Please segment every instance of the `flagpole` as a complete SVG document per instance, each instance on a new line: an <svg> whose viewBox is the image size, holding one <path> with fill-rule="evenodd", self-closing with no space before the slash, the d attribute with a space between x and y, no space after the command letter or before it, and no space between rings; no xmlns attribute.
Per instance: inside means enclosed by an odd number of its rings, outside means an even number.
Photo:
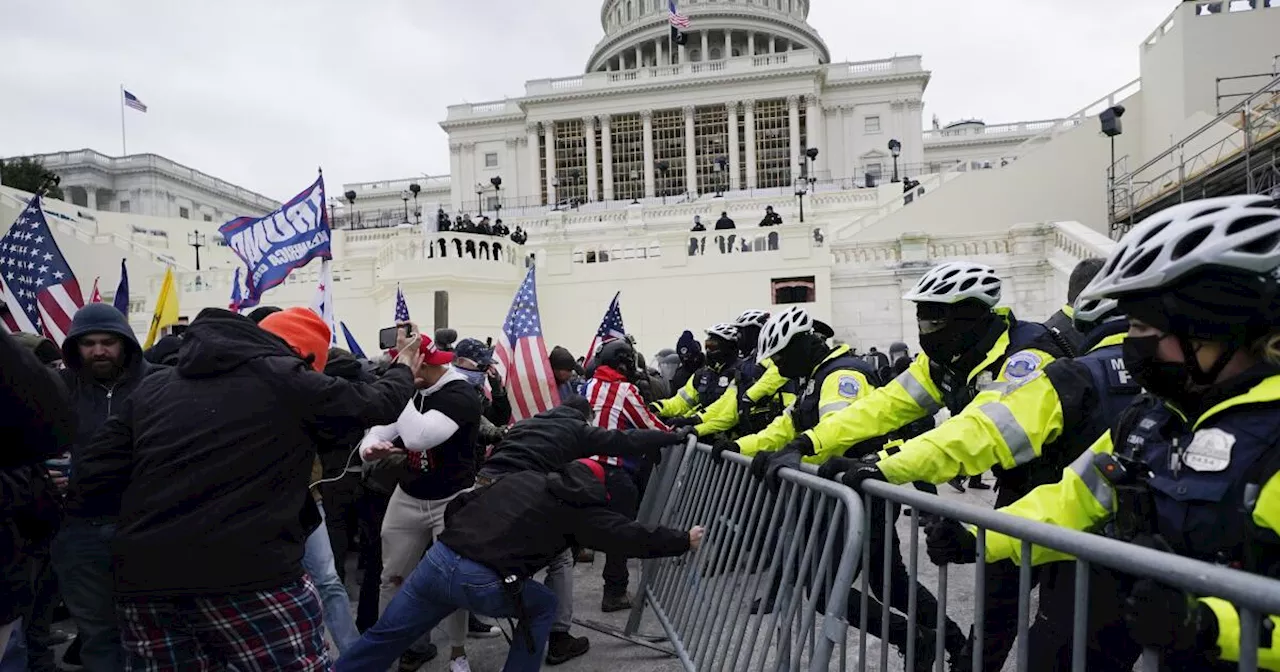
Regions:
<svg viewBox="0 0 1280 672"><path fill-rule="evenodd" d="M121 83L120 88L120 95L119 99L120 105L122 142L122 157L127 155L126 129L125 124L125 116L124 93L123 85Z"/></svg>

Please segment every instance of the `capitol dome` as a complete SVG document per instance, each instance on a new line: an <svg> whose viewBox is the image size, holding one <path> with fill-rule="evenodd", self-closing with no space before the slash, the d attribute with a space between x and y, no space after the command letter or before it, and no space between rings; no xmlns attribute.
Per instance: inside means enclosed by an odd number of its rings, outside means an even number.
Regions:
<svg viewBox="0 0 1280 672"><path fill-rule="evenodd" d="M679 12L689 18L690 26L686 31L687 45L678 48L676 63L687 62L718 61L740 56L760 55L802 50L813 50L822 64L830 62L829 50L817 31L808 24L809 0L685 0L677 5ZM587 64L586 72L627 70L669 64L669 14L666 0L603 0L600 19L606 35L596 46Z"/></svg>

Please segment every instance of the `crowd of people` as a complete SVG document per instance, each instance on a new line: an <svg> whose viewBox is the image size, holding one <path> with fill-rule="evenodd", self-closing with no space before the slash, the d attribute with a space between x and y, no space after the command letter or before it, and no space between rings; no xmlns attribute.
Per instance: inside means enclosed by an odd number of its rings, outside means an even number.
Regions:
<svg viewBox="0 0 1280 672"><path fill-rule="evenodd" d="M915 305L921 352L913 357L904 342L858 354L803 307L746 311L645 360L631 337L608 340L583 359L558 346L548 355L561 405L516 423L488 342L443 330L430 337L404 322L395 349L370 362L331 347L328 325L308 309L205 310L182 332L143 352L122 314L104 303L81 308L62 347L37 337L0 335L0 402L5 422L0 530L0 669L53 669L50 623L62 602L77 626L79 659L88 670L331 670L326 631L341 671L414 670L440 653L429 632L442 624L451 672L467 672L467 636L499 634L486 619L513 619L506 671L535 670L588 654L590 641L573 633L573 564L602 550L603 612L632 608L627 558L673 557L698 549L706 530L650 528L635 523L637 507L664 449L696 435L720 462L727 451L750 457L750 474L775 487L783 470L807 463L860 493L871 480L935 491L993 470L1000 511L1276 578L1280 458L1280 208L1267 198L1240 196L1179 204L1137 225L1105 259L1084 260L1071 275L1067 306L1043 322L1022 319L1001 304L1005 282L992 267L963 260L930 268L904 298ZM970 670L976 647L988 672L1002 669L1018 629L1020 541L988 531L983 558L973 531L959 523L920 513L929 558L939 564L985 562L980 639L942 612L934 595L907 572L896 527L870 527L869 612L851 586L846 619L903 652L911 644L908 599L916 596L915 669L928 670L945 654L952 670ZM1167 670L1231 669L1240 656L1240 616L1230 603L1090 564L1088 670L1131 670L1144 646L1162 651ZM1064 553L1033 547L1040 611L1030 627L1032 670L1069 669L1076 566ZM364 577L354 618L345 584L349 555L356 555ZM1262 668L1280 670L1280 645L1267 635L1257 652ZM775 579L751 604L751 613L771 613L779 586ZM884 500L869 499L874 521L885 518Z"/></svg>
<svg viewBox="0 0 1280 672"><path fill-rule="evenodd" d="M437 232L454 232L502 237L508 237L517 244L524 244L527 240L527 234L518 224L513 232L503 222L501 218L491 221L487 215L481 215L478 221L472 219L469 213L457 215L451 220L441 207L436 214Z"/></svg>

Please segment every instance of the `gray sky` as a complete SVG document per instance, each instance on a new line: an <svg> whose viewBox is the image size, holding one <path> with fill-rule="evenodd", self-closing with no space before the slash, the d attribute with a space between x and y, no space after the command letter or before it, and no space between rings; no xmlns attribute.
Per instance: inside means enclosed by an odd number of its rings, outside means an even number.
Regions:
<svg viewBox="0 0 1280 672"><path fill-rule="evenodd" d="M120 83L151 107L146 115L127 109L129 152L154 152L282 201L303 188L323 165L331 193L342 183L448 172L447 139L438 125L448 105L520 96L525 80L578 74L602 33L598 0L307 0L221 0L214 2L159 0L6 0L0 42L6 46L6 64L0 68L0 156L90 147L112 155L120 153ZM1138 75L1138 44L1176 7L1172 0L815 0L810 22L826 39L834 60L865 60L918 52L934 75L925 95L925 123L935 113L943 122L977 116L991 123L1064 117Z"/></svg>

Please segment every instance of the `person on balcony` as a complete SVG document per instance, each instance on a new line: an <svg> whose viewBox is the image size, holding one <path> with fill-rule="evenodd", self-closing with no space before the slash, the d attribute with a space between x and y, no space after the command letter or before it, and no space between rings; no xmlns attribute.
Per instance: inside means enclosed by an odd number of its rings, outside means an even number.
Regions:
<svg viewBox="0 0 1280 672"><path fill-rule="evenodd" d="M510 236L510 229L504 225L501 218L497 218L494 223L492 232L494 236L505 237Z"/></svg>
<svg viewBox="0 0 1280 672"><path fill-rule="evenodd" d="M717 236L717 242L721 253L732 252L734 248L736 240L736 236L731 234L727 236ZM716 231L727 230L736 230L736 225L734 220L729 217L726 212L722 212L714 227Z"/></svg>
<svg viewBox="0 0 1280 672"><path fill-rule="evenodd" d="M765 214L759 224L760 227L769 227L781 225L783 222L782 218L775 212L772 206L767 206L766 209Z"/></svg>

